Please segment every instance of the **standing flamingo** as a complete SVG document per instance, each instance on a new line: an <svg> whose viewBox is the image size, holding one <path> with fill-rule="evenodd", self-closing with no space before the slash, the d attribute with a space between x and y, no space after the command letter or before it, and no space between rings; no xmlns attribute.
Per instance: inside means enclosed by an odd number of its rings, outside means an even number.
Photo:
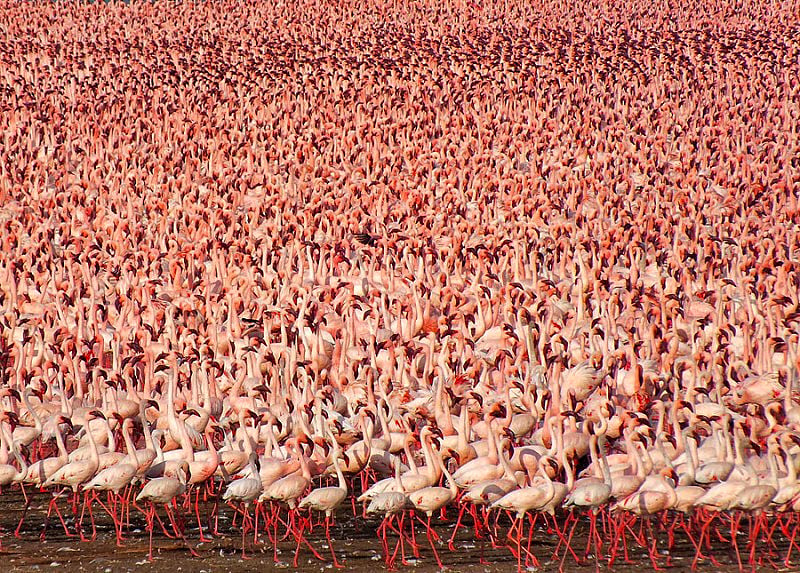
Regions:
<svg viewBox="0 0 800 573"><path fill-rule="evenodd" d="M339 447L334 438L333 441L334 446L333 455L333 463L336 473L338 481L338 486L333 486L318 488L313 490L305 497L300 502L298 506L301 509L307 509L325 512L325 526L327 542L332 556L334 567L339 568L344 567L337 562L336 556L330 536L330 526L333 513L344 501L347 497L348 493L348 487L339 463Z"/></svg>
<svg viewBox="0 0 800 573"><path fill-rule="evenodd" d="M91 479L97 471L99 466L99 457L94 435L91 431L87 431L90 451L90 459L82 459L70 462L62 466L57 470L42 484L42 488L48 488L54 485L66 486L72 489L72 505L73 513L77 518L78 490L80 486ZM57 506L57 500L60 494L53 496L48 509L48 516L54 507L65 529L65 533L69 534ZM105 418L100 410L92 410L87 415L87 422L96 418ZM82 540L86 540L81 527L82 520L78 520L76 526ZM47 525L45 525L45 529L42 534L44 536ZM84 500L84 509L86 506L86 500ZM88 499L88 491L85 497Z"/></svg>
<svg viewBox="0 0 800 573"><path fill-rule="evenodd" d="M174 503L175 498L186 493L187 473L189 469L188 462L183 462L178 469L176 478L170 477L160 477L148 481L136 497L136 502L143 501L150 503L150 509L146 514L149 537L149 544L148 561L153 561L152 545L154 521L157 518L155 504L164 505L165 510L176 536L181 537L192 555L197 556L196 552L190 547L169 506L170 503Z"/></svg>
<svg viewBox="0 0 800 573"><path fill-rule="evenodd" d="M552 501L555 491L552 480L545 468L545 464L555 464L555 460L548 456L543 456L539 461L541 471L539 472L544 478L544 482L512 491L508 493L493 503L490 507L515 512L516 516L513 524L507 535L509 539L514 539L513 533L516 528L517 556L518 571L522 571L521 552L522 523L526 514L531 511L538 511L546 507ZM539 566L538 560L530 552L530 542L528 548L528 557L532 558L535 567ZM532 538L533 526L532 522L530 539Z"/></svg>
<svg viewBox="0 0 800 573"><path fill-rule="evenodd" d="M439 537L431 526L431 519L434 512L448 505L455 500L458 494L458 489L452 476L445 466L439 455L433 457L440 464L440 468L446 479L448 486L447 488L435 486L431 486L423 488L408 494L408 500L415 509L424 513L427 518L427 522L422 522L425 526L428 539L434 554L434 556L440 569L443 567L434 543L434 539L438 541Z"/></svg>
<svg viewBox="0 0 800 573"><path fill-rule="evenodd" d="M91 497L88 502L91 508L91 503L96 497L95 491L105 491L114 496L113 501L109 498L110 508L105 508L114 521L117 546L122 546L122 516L117 514L117 508L122 504L124 509L124 500L120 495L120 491L129 486L137 473L137 465L128 460L103 469L90 481L83 486L83 490L91 492Z"/></svg>
<svg viewBox="0 0 800 573"><path fill-rule="evenodd" d="M256 453L251 453L249 462L250 470L250 474L246 477L239 478L229 483L223 495L223 500L227 502L239 502L242 506L242 558L246 560L245 551L245 537L247 528L250 523L248 507L262 492L262 482L259 476L258 460ZM257 542L258 519L258 511L256 510L254 529L255 533L254 542Z"/></svg>
<svg viewBox="0 0 800 573"><path fill-rule="evenodd" d="M602 540L597 529L597 514L601 507L609 500L611 493L611 476L603 451L602 456L602 463L598 461L600 457L597 453L599 441L605 443L605 437L599 438L595 433L590 436L590 451L593 464L600 464L605 481L599 483L593 481L577 485L573 491L568 495L564 503L564 507L578 507L587 508L589 512L590 522L589 541L587 545L587 552L591 543L595 543L595 560L599 559L602 545ZM574 525L567 540L567 545L569 545L575 529Z"/></svg>

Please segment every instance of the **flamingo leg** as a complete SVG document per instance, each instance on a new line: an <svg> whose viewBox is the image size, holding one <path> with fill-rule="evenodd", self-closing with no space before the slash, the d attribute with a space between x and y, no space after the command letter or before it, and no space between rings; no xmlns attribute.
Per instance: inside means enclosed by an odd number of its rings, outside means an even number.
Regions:
<svg viewBox="0 0 800 573"><path fill-rule="evenodd" d="M681 524L680 522L681 527L688 538L697 551L699 547L698 543L695 539L690 528L690 524L687 524L685 519L681 516Z"/></svg>
<svg viewBox="0 0 800 573"><path fill-rule="evenodd" d="M667 530L668 534L668 540L667 549L671 551L674 546L674 530L680 517L680 514L676 514Z"/></svg>
<svg viewBox="0 0 800 573"><path fill-rule="evenodd" d="M696 570L699 559L703 557L709 558L716 567L718 564L712 555L704 555L702 550L704 538L710 546L710 534L706 537L708 529L712 522L717 516L716 514L712 513L711 515L701 527L700 537L698 541L695 558L690 569Z"/></svg>
<svg viewBox="0 0 800 573"><path fill-rule="evenodd" d="M521 545L521 537L522 519L521 515L517 520L517 525L518 531L516 535L517 549L517 565L518 573L521 573L522 569L521 556L522 552Z"/></svg>
<svg viewBox="0 0 800 573"><path fill-rule="evenodd" d="M257 502L254 511L254 532L253 543L255 547L259 544L258 533L259 527L258 529L259 506L259 502Z"/></svg>
<svg viewBox="0 0 800 573"><path fill-rule="evenodd" d="M403 511L400 515L398 527L399 535L399 540L401 555L401 563L404 565L408 565L409 563L406 558L405 551L405 536L404 531L405 519L406 515Z"/></svg>
<svg viewBox="0 0 800 573"><path fill-rule="evenodd" d="M200 515L199 504L200 488L195 488L195 497L194 510L199 530L199 538L200 542L209 542L213 539L204 536L202 524Z"/></svg>
<svg viewBox="0 0 800 573"><path fill-rule="evenodd" d="M161 528L163 533L166 537L170 539L175 539L174 535L169 532L155 510L155 508L151 503L153 518L154 522L157 521ZM144 510L140 507L134 503L134 507L139 511L147 516L151 510Z"/></svg>
<svg viewBox="0 0 800 573"><path fill-rule="evenodd" d="M554 559L557 553L559 546L563 543L566 547L568 551L572 554L576 562L579 562L579 559L567 542L566 535L566 521L565 524L565 529L563 530L559 528L555 515L553 513L552 517L553 521L553 529L556 533L559 538L559 541L555 551L550 559Z"/></svg>
<svg viewBox="0 0 800 573"><path fill-rule="evenodd" d="M776 556L777 547L773 538L773 536L777 523L781 521L782 516L778 513L775 517L775 523L771 527L768 517L766 513L761 512L758 516L761 520L762 528L763 533L767 541L769 548L767 558L771 562L771 557Z"/></svg>
<svg viewBox="0 0 800 573"><path fill-rule="evenodd" d="M92 502L89 498L89 491L84 492L84 500L82 505L81 514L76 527L80 536L81 541L87 542L92 541L96 538L96 525L93 517ZM92 528L92 535L90 538L86 538L83 533L83 522L84 514L88 506L88 511Z"/></svg>
<svg viewBox="0 0 800 573"><path fill-rule="evenodd" d="M386 537L386 523L390 516L384 516L376 532L378 537L381 542L382 548L382 554L384 557L384 561L389 568L390 562L390 556L388 547L388 543Z"/></svg>
<svg viewBox="0 0 800 573"><path fill-rule="evenodd" d="M454 541L461 523L463 515L467 508L466 504L462 504L461 508L460 508L457 520L452 534L448 542L448 546L451 551L455 551Z"/></svg>
<svg viewBox="0 0 800 573"><path fill-rule="evenodd" d="M321 561L325 561L305 537L301 526L297 526L296 523L292 523L292 532L295 536L297 544L294 557L293 566L297 569L300 548L303 543L311 550L315 557ZM292 509L290 513L295 512Z"/></svg>
<svg viewBox="0 0 800 573"><path fill-rule="evenodd" d="M398 522L398 526L396 527L392 525L392 521L396 516L391 516L387 522L387 526L397 533L399 537L401 556L403 565L407 565L410 563L406 560L404 548L406 539L412 543L412 549L416 557L419 558L418 548L415 539L408 539L404 531L404 527L406 512L401 512ZM413 518L409 518L409 522L413 532ZM398 549L396 545L395 550Z"/></svg>
<svg viewBox="0 0 800 573"><path fill-rule="evenodd" d="M530 559L534 568L539 568L540 564L538 560L535 555L531 551L531 546L534 534L534 529L538 518L538 514L532 515L529 514L529 529L527 545L526 550L526 565Z"/></svg>
<svg viewBox="0 0 800 573"><path fill-rule="evenodd" d="M761 533L763 522L766 530L769 524L765 523L766 517L762 514L756 515L755 519L751 513L748 517L750 522L751 534L749 540L750 546L750 550L748 563L751 567L755 567L756 563L756 555L758 538ZM767 543L771 544L772 540L768 536Z"/></svg>
<svg viewBox="0 0 800 573"><path fill-rule="evenodd" d="M512 542L516 542L516 552L512 547L511 550L512 554L517 558L517 569L518 573L521 573L522 569L521 558L521 538L520 534L514 535L514 533L519 526L521 529L521 516L518 516L513 519L512 525L506 535L507 539Z"/></svg>
<svg viewBox="0 0 800 573"><path fill-rule="evenodd" d="M148 561L152 562L153 558L153 553L152 549L153 545L153 531L154 527L155 507L151 501L151 506L150 510L147 514L147 520L149 535L149 544Z"/></svg>
<svg viewBox="0 0 800 573"><path fill-rule="evenodd" d="M739 549L738 544L737 534L741 517L742 516L741 512L738 512L735 517L731 515L730 524L730 533L731 541L735 551L738 565L740 571L742 570L742 566L741 557ZM752 522L750 525L752 526Z"/></svg>
<svg viewBox="0 0 800 573"><path fill-rule="evenodd" d="M123 495L122 501L123 505L124 524L128 527L130 527L130 512L131 506L133 502L132 498L133 490L133 485L128 485Z"/></svg>
<svg viewBox="0 0 800 573"><path fill-rule="evenodd" d="M478 513L478 509L471 505L470 510L470 514L473 519L473 528L475 535L478 539L484 539L485 537L484 529L488 530L489 511L486 506L480 506L480 516Z"/></svg>
<svg viewBox="0 0 800 573"><path fill-rule="evenodd" d="M20 537L20 531L30 506L30 501L28 497L25 489L24 484L20 483L20 488L24 498L25 504L22 516L17 526L14 531L14 536L18 538Z"/></svg>
<svg viewBox="0 0 800 573"><path fill-rule="evenodd" d="M212 535L216 536L220 535L218 528L219 514L218 515L219 508L218 504L219 500L219 496L215 494L214 500L208 520L209 529L212 531ZM213 528L211 524L213 518Z"/></svg>
<svg viewBox="0 0 800 573"><path fill-rule="evenodd" d="M281 539L281 541L288 539L290 535L294 534L296 527L296 518L295 514L293 510L289 509L286 522L280 521L285 525L286 529L286 533Z"/></svg>
<svg viewBox="0 0 800 573"><path fill-rule="evenodd" d="M522 564L521 557L523 552L527 555L525 560L526 566L531 561L533 561L535 567L538 567L538 559L530 552L529 548L522 547L523 527L524 515L514 517L512 525L506 535L508 540L513 543L516 542L516 551L513 547L513 545L509 547L512 553L517 559L518 572L522 572Z"/></svg>
<svg viewBox="0 0 800 573"><path fill-rule="evenodd" d="M430 524L431 519L431 515L428 515L427 520L426 526L427 530L427 536L432 549L439 568L442 569L443 565L440 559L437 551L435 547L435 540L438 541L439 537L432 528Z"/></svg>
<svg viewBox="0 0 800 573"><path fill-rule="evenodd" d="M602 540L597 527L597 514L594 510L590 510L590 540L594 540L594 549L596 569L599 572L599 562L602 552Z"/></svg>
<svg viewBox="0 0 800 573"><path fill-rule="evenodd" d="M115 531L115 536L117 533L116 505L116 501L111 491L106 491L106 501L105 505L98 496L96 492L92 491L90 495L89 503L92 504L96 502L104 512L109 515L114 523Z"/></svg>
<svg viewBox="0 0 800 573"><path fill-rule="evenodd" d="M45 526L40 538L44 539L49 521L49 517L51 513L51 510L56 510L55 511L64 530L66 537L71 538L77 535L73 533L70 533L66 523L62 514L58 506L58 500L60 493L53 497L50 503L45 521Z"/></svg>
<svg viewBox="0 0 800 573"><path fill-rule="evenodd" d="M20 537L20 533L21 529L30 507L30 503L26 496L26 501L25 506L23 509L23 513L14 532L14 536L18 538Z"/></svg>
<svg viewBox="0 0 800 573"><path fill-rule="evenodd" d="M657 543L658 541L654 532L651 518L647 516L646 521L646 527L649 533L649 537L652 541L650 546L648 547L648 551L652 566L654 571L660 571L664 570L658 566L657 555Z"/></svg>
<svg viewBox="0 0 800 573"><path fill-rule="evenodd" d="M246 556L245 551L246 535L247 529L245 525L246 521L243 517L242 528L241 527L242 532L242 560L250 559ZM246 511L244 507L242 509L243 513Z"/></svg>
<svg viewBox="0 0 800 573"><path fill-rule="evenodd" d="M112 518L114 522L116 533L116 542L117 546L121 546L124 539L123 534L123 520L125 508L124 498L118 494L112 494L112 499L114 500L114 504ZM122 506L120 514L119 506Z"/></svg>
<svg viewBox="0 0 800 573"><path fill-rule="evenodd" d="M573 518L572 512L568 512L566 517L562 531L562 535L559 536L559 540L555 548L551 557L551 560L555 560L562 544L569 548L571 550L569 543L571 536L567 536L567 532L569 525ZM573 556L578 563L579 561L577 555L572 551ZM554 521L555 523L555 516Z"/></svg>
<svg viewBox="0 0 800 573"><path fill-rule="evenodd" d="M610 543L609 552L609 567L612 566L616 558L617 550L621 537L625 537L624 525L626 517L624 513L620 511L614 520L615 521L613 542Z"/></svg>
<svg viewBox="0 0 800 573"><path fill-rule="evenodd" d="M755 567L755 557L756 545L760 530L760 519L756 518L754 521L752 514L749 514L748 517L750 533L749 540L750 549L748 563L751 567Z"/></svg>
<svg viewBox="0 0 800 573"><path fill-rule="evenodd" d="M279 515L276 513L280 510L279 509L273 509L272 523L274 523L274 535L272 539L273 547L273 558L275 563L279 563L277 546L278 542Z"/></svg>
<svg viewBox="0 0 800 573"><path fill-rule="evenodd" d="M342 568L345 566L340 564L337 560L334 548L331 541L330 532L330 515L326 513L325 521L326 537L327 541L333 560L333 564L335 568Z"/></svg>
<svg viewBox="0 0 800 573"><path fill-rule="evenodd" d="M624 558L626 563L633 563L630 559L628 547L627 542L627 536L626 529L634 535L634 539L636 539L635 534L630 527L630 523L633 523L634 519L631 519L629 523L625 523L623 520L624 527L621 533L622 537L624 553Z"/></svg>
<svg viewBox="0 0 800 573"><path fill-rule="evenodd" d="M199 556L193 548L189 544L187 540L184 535L183 528L179 527L175 516L169 506L169 504L164 504L166 509L167 515L172 525L175 532L176 537L180 537L183 541L186 547L194 558Z"/></svg>
<svg viewBox="0 0 800 573"><path fill-rule="evenodd" d="M790 538L789 547L786 556L784 560L784 565L789 568L791 564L791 555L793 547L797 547L795 540L798 528L800 527L800 519L792 530Z"/></svg>
<svg viewBox="0 0 800 573"><path fill-rule="evenodd" d="M419 559L420 557L419 549L419 545L417 544L416 539L415 529L413 516L409 512L409 522L411 533L411 540L412 550L415 558Z"/></svg>
<svg viewBox="0 0 800 573"><path fill-rule="evenodd" d="M574 523L571 530L569 535L566 541L566 547L571 549L571 541L578 523L578 519L574 519ZM560 564L559 571L563 571L564 561L566 560L567 552L566 549L563 557ZM577 556L573 551L572 553L578 563L579 563ZM557 546L556 550L557 552L558 548Z"/></svg>

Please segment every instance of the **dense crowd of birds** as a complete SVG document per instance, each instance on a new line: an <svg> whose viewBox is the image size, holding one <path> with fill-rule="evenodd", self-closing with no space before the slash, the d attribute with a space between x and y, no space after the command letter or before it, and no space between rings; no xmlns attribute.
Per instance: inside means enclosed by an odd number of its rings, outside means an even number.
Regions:
<svg viewBox="0 0 800 573"><path fill-rule="evenodd" d="M332 563L340 565L330 527L337 514L362 512L382 517L378 533L388 565L420 553L415 531L422 530L439 565L441 509L456 510L450 549L466 534L511 549L520 568L539 563L531 542L545 528L559 540L553 558L606 561L629 557L629 540L645 549L656 568L679 535L692 542L695 566L715 559L711 548L722 539L733 548L740 567L778 558L790 563L800 525L800 406L796 401L800 315L800 144L800 36L795 3L727 2L382 1L348 2L20 2L0 0L0 487L24 489L26 500L53 492L46 515L58 517L66 534L91 539L98 506L112 517L118 544L129 533L132 507L145 514L152 546L154 528L185 540L186 521L195 521L200 539L218 535L220 508L234 507L243 557L250 546L287 540L325 560L305 533L323 525ZM578 523L590 529L584 556L573 550L572 536Z"/></svg>

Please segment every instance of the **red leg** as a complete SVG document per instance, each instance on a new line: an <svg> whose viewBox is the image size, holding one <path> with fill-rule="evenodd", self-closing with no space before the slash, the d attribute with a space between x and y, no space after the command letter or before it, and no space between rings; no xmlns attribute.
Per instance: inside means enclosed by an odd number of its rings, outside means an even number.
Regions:
<svg viewBox="0 0 800 573"><path fill-rule="evenodd" d="M153 558L152 544L153 540L154 519L155 515L155 506L151 501L151 508L147 515L148 528L149 532L149 546L148 561L152 562Z"/></svg>
<svg viewBox="0 0 800 573"><path fill-rule="evenodd" d="M200 488L196 486L195 497L194 510L199 530L199 541L204 543L212 541L212 539L205 537L203 531L200 514L199 505Z"/></svg>
<svg viewBox="0 0 800 573"><path fill-rule="evenodd" d="M566 547L571 549L571 541L576 527L578 522L578 520L572 516L574 519L574 523L571 530L569 535L566 541ZM562 558L560 566L558 571L563 571L564 562L565 562L567 554L566 549L564 555ZM573 550L572 553L578 563L580 562L577 558ZM556 547L556 552L558 549Z"/></svg>
<svg viewBox="0 0 800 573"><path fill-rule="evenodd" d="M65 533L66 537L73 537L77 536L73 533L70 533L63 517L59 509L57 501L59 496L56 496L51 500L46 520L45 529L42 534L42 539L44 538L44 534L47 528L47 524L51 509L54 509L61 523Z"/></svg>
<svg viewBox="0 0 800 573"><path fill-rule="evenodd" d="M30 506L29 502L26 497L26 501L22 516L18 523L18 524L14 532L14 536L18 538L20 537L20 532L28 511Z"/></svg>
<svg viewBox="0 0 800 573"><path fill-rule="evenodd" d="M96 538L96 528L93 516L92 507L92 500L89 499L89 491L84 492L84 499L81 511L80 519L78 521L77 527L81 540L85 542L92 541ZM85 512L88 506L88 510L92 527L92 535L90 538L86 538L83 533L83 529L82 525Z"/></svg>
<svg viewBox="0 0 800 573"><path fill-rule="evenodd" d="M330 532L330 515L326 514L325 521L326 537L329 548L332 556L333 562L334 567L339 568L343 568L344 566L340 564L337 560L334 548L331 541Z"/></svg>
<svg viewBox="0 0 800 573"><path fill-rule="evenodd" d="M432 549L439 568L442 569L443 567L442 563L440 559L437 551L435 547L434 540L438 540L439 536L432 529L430 524L431 516L429 515L427 519L426 528L427 526L427 536Z"/></svg>
<svg viewBox="0 0 800 573"><path fill-rule="evenodd" d="M462 520L463 515L466 509L466 504L462 504L461 508L460 508L457 520L452 534L448 542L448 546L451 551L455 551L454 542L455 538Z"/></svg>
<svg viewBox="0 0 800 573"><path fill-rule="evenodd" d="M321 561L325 560L305 538L302 526L298 526L294 522L291 527L292 528L292 532L295 536L297 543L293 564L295 568L298 567L299 550L302 543L304 543L311 550L315 557ZM294 513L295 510L290 510L290 513Z"/></svg>
<svg viewBox="0 0 800 573"><path fill-rule="evenodd" d="M242 526L241 530L242 530L242 558L243 560L250 559L246 556L245 552L246 534L247 528L246 530L245 524L246 522L244 518L243 519ZM242 509L243 513L246 511L244 505Z"/></svg>
<svg viewBox="0 0 800 573"><path fill-rule="evenodd" d="M169 519L173 527L176 537L180 537L183 541L186 547L189 551L192 556L197 557L199 556L193 548L189 544L185 537L183 532L183 528L179 526L175 515L173 515L172 511L169 506L169 504L165 504L165 508Z"/></svg>
<svg viewBox="0 0 800 573"><path fill-rule="evenodd" d="M648 551L650 558L654 571L662 571L663 569L659 568L657 558L657 538L653 530L651 518L646 518L646 524L651 541L651 545L649 546Z"/></svg>

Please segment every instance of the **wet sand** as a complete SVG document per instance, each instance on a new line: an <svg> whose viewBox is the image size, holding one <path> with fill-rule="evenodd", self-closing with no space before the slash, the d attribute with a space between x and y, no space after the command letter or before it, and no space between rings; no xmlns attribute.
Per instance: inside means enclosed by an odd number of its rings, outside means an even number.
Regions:
<svg viewBox="0 0 800 573"><path fill-rule="evenodd" d="M67 568L73 572L162 571L260 571L293 570L294 541L287 540L279 544L279 563L275 563L272 547L263 535L261 544L254 547L250 532L247 547L248 560L242 560L240 530L231 526L235 511L225 505L220 508L219 529L227 534L208 543L200 543L195 519L187 517L186 534L188 542L200 556L194 558L181 540L167 539L157 528L154 537L154 561L147 561L148 538L144 516L135 510L131 510L131 528L122 548L116 546L112 521L98 505L94 512L98 534L94 541L88 542L67 538L56 517L51 521L45 541L39 541L50 496L36 492L31 496L32 505L19 539L12 534L24 506L21 493L4 492L0 500L0 523L2 527L2 559L4 571L41 571ZM376 533L380 519L353 518L351 513L340 511L331 532L338 558L349 571L366 571L387 570ZM437 547L444 566L451 571L490 573L516 570L517 562L508 547L491 548L490 542L476 542L471 529L462 527L456 542L456 551L449 551L445 542ZM670 553L671 563L666 562L666 533L659 537L660 566L671 571L689 570L695 551L686 537L676 533L676 545ZM539 522L531 549L541 562L540 571L559 571L561 560L549 561L559 538ZM646 551L636 546L628 536L631 563L624 563L621 550L612 567L601 561L598 568L610 571L635 571L653 570ZM397 562L396 569L423 572L438 571L422 526L417 526L417 538L420 548L420 558L405 566ZM735 554L730 546L715 538L713 554L720 564L701 563L699 571L738 571ZM306 572L333 570L331 562L319 562L307 548L302 547L297 570ZM781 561L788 548L788 540L776 541L777 556L773 556L775 568L765 561L763 570L797 571L797 567L783 567ZM323 527L316 527L306 537L321 555L330 559ZM597 566L592 556L579 566L570 554L564 562L563 570L572 572L595 571ZM572 546L580 557L586 544L588 521L583 518L577 527ZM445 521L440 520L433 526L445 541L451 535L456 515L451 509ZM60 505L69 526L72 520L66 501L62 500ZM745 558L746 533L742 530L739 545ZM499 535L504 536L510 522L503 517ZM394 538L390 538L390 546L394 546Z"/></svg>

